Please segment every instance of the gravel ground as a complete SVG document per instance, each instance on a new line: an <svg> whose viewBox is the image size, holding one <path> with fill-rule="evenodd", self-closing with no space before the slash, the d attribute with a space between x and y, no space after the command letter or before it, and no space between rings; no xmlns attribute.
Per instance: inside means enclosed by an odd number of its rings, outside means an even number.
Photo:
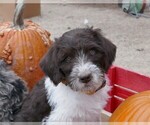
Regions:
<svg viewBox="0 0 150 125"><path fill-rule="evenodd" d="M62 34L70 29L81 27L84 27L83 23L84 19L88 19L90 23L89 24L95 26L93 27L102 29L103 34L114 43L117 47L117 54L116 59L114 63L114 65L120 66L124 68L138 72L145 75L150 76L150 19L145 18L141 17L142 18L137 19L126 14L122 12L122 10L116 6L105 6L105 7L101 5L78 5L46 4L42 4L41 8L42 12L41 16L32 18L33 21L39 24L46 29L52 33L51 38L54 39L55 37L59 37Z"/></svg>

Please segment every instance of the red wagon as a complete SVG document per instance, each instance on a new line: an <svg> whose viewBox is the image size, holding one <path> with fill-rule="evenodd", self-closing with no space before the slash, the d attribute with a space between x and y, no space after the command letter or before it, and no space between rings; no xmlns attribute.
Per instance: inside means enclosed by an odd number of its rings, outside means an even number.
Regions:
<svg viewBox="0 0 150 125"><path fill-rule="evenodd" d="M115 112L114 111L122 101L123 101L128 97L136 93L141 92L146 90L150 90L150 77L145 76L128 70L122 68L116 67L115 66L111 68L108 73L108 77L110 78L111 83L110 83L112 87L112 91L110 93L111 97L109 101L107 106L106 106L105 110L111 113Z"/></svg>

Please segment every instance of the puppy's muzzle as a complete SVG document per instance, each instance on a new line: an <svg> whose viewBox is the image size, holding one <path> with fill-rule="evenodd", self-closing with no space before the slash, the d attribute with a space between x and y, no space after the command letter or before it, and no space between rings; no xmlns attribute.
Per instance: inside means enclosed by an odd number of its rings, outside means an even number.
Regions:
<svg viewBox="0 0 150 125"><path fill-rule="evenodd" d="M89 95L92 95L106 86L106 80L104 79L101 86L96 90L91 92L92 91L84 92L85 93ZM82 82L83 80L86 81L86 82L89 81L90 77L88 78L89 77L85 78L86 77L82 78ZM65 80L61 82L67 86L68 85L67 81L66 82ZM87 80L85 80L85 79L86 79Z"/></svg>
<svg viewBox="0 0 150 125"><path fill-rule="evenodd" d="M98 89L94 91L91 91L83 92L89 95L93 95L94 94L98 91L102 89L104 86L105 88L106 82L106 80L103 80L102 84Z"/></svg>

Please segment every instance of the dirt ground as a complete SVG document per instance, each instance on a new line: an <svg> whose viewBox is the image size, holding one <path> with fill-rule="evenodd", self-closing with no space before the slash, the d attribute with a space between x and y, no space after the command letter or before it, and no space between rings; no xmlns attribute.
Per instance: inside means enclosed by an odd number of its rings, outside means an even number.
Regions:
<svg viewBox="0 0 150 125"><path fill-rule="evenodd" d="M116 6L103 7L102 5L74 5L46 4L42 4L42 9L41 7L42 12L41 16L32 18L33 21L39 24L44 28L51 32L51 38L54 39L55 37L59 37L62 34L70 29L81 27L84 27L83 23L85 18L89 20L89 24L95 26L93 27L98 28L102 29L103 34L114 43L117 47L117 54L116 59L114 63L114 65L120 66L148 76L150 76L150 19L141 17L142 18L137 19L126 14L122 12L122 10Z"/></svg>

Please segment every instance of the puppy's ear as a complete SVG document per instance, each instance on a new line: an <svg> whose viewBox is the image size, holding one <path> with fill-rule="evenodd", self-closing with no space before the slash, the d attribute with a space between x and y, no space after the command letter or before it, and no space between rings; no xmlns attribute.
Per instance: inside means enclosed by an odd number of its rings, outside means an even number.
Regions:
<svg viewBox="0 0 150 125"><path fill-rule="evenodd" d="M103 46L105 50L105 54L106 56L104 60L105 60L104 64L105 62L104 66L105 64L105 71L107 72L110 67L115 59L116 55L116 46L111 42L107 39L103 37Z"/></svg>
<svg viewBox="0 0 150 125"><path fill-rule="evenodd" d="M94 36L97 37L98 37L98 44L103 47L104 52L105 54L104 59L102 63L104 63L102 65L106 73L112 64L116 56L116 49L117 49L115 45L109 40L106 38L100 33L102 31L99 29L95 29L94 32Z"/></svg>
<svg viewBox="0 0 150 125"><path fill-rule="evenodd" d="M56 47L55 42L46 54L42 59L40 63L40 66L41 68L48 77L50 77L50 78L53 82L56 86L57 85L61 82L62 78L62 75L59 70L58 57L59 59L58 51L60 50Z"/></svg>

